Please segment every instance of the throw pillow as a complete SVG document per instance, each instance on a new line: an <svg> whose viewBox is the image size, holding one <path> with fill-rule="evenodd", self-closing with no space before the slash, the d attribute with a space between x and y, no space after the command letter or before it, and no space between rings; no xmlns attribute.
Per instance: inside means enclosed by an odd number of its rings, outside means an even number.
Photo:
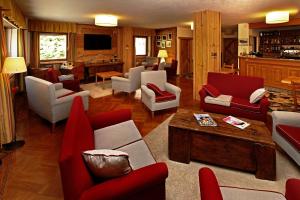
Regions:
<svg viewBox="0 0 300 200"><path fill-rule="evenodd" d="M265 88L260 88L256 90L251 94L249 101L251 103L255 103L262 99L263 97L266 93L266 92Z"/></svg>
<svg viewBox="0 0 300 200"><path fill-rule="evenodd" d="M94 176L98 178L111 178L121 176L129 173L133 170L132 169L129 162L128 155L127 153L121 151L105 149L102 149L98 150L91 150L83 152L83 157L89 169Z"/></svg>
<svg viewBox="0 0 300 200"><path fill-rule="evenodd" d="M154 91L155 95L159 96L163 96L164 94L162 90L160 90L160 88L154 84L152 83L147 83L147 85L146 86L150 89Z"/></svg>
<svg viewBox="0 0 300 200"><path fill-rule="evenodd" d="M206 84L208 85L204 85L203 87L209 95L216 98L217 97L220 95L221 95L221 94L218 89L213 86L214 85Z"/></svg>
<svg viewBox="0 0 300 200"><path fill-rule="evenodd" d="M70 80L74 80L74 75L72 74L68 74L70 75L62 75L58 76L59 81L62 82L60 81Z"/></svg>

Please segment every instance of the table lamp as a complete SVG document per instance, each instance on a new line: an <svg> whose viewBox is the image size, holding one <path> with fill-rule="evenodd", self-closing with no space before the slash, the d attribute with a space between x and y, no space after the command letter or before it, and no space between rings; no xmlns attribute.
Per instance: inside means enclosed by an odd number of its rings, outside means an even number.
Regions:
<svg viewBox="0 0 300 200"><path fill-rule="evenodd" d="M168 56L167 51L165 50L159 50L158 55L157 57L161 58L160 63L165 63L165 58L169 57Z"/></svg>
<svg viewBox="0 0 300 200"><path fill-rule="evenodd" d="M28 71L27 70L24 58L22 57L7 57L4 62L2 73L6 73L10 74L21 73ZM26 141L22 140L17 141L16 137L16 133L15 131L12 142L3 145L3 147L7 150L12 150L20 147L24 145Z"/></svg>

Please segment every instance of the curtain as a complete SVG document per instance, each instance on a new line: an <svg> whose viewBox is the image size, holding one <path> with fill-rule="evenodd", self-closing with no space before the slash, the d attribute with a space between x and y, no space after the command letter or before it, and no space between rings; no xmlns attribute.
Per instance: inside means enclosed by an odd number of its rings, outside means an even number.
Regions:
<svg viewBox="0 0 300 200"><path fill-rule="evenodd" d="M25 61L26 64L26 54L25 37L25 33L23 29L18 29L18 56L20 57L24 57ZM19 91L23 92L25 87L24 88L25 84L25 80L24 79L25 75L24 73L20 73L19 75L18 73L18 81Z"/></svg>
<svg viewBox="0 0 300 200"><path fill-rule="evenodd" d="M28 26L28 30L32 32L43 32L62 33L76 33L76 31L77 27L75 23L63 22L53 22L49 21L33 20L29 20Z"/></svg>
<svg viewBox="0 0 300 200"><path fill-rule="evenodd" d="M31 32L31 44L30 49L31 47L30 63L32 68L38 68L39 66L39 59L40 61L39 54L39 34L40 36L39 32Z"/></svg>
<svg viewBox="0 0 300 200"><path fill-rule="evenodd" d="M13 107L10 84L9 75L7 74L0 73L0 145L11 142L14 134L15 134L15 121ZM6 38L3 23L3 19L0 17L0 30L1 49L0 56L1 60L0 67L0 72L2 72L2 68L4 61L5 58L7 54L6 43ZM0 15L1 16L2 16L2 12L0 10Z"/></svg>
<svg viewBox="0 0 300 200"><path fill-rule="evenodd" d="M17 5L15 2L15 0L0 0L0 8L5 9L5 11L3 11L3 15L0 15L8 19L9 19L9 21L15 24L19 27L22 28L26 28L26 20L24 15L22 11Z"/></svg>

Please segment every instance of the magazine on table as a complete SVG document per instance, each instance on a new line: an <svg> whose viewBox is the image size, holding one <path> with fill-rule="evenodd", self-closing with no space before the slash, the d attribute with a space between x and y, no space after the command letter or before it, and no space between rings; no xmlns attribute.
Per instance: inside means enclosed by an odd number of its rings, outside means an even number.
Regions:
<svg viewBox="0 0 300 200"><path fill-rule="evenodd" d="M195 117L200 126L217 126L217 123L211 118L209 114L198 114L194 113L194 117Z"/></svg>
<svg viewBox="0 0 300 200"><path fill-rule="evenodd" d="M227 116L229 117L226 117L222 120L224 121L229 124L230 124L241 129L244 129L250 125L250 124L237 118L232 116Z"/></svg>

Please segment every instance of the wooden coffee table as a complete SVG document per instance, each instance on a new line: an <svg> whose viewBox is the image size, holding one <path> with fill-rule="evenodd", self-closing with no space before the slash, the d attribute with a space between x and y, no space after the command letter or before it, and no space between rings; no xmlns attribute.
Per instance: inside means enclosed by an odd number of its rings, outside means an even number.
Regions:
<svg viewBox="0 0 300 200"><path fill-rule="evenodd" d="M103 84L103 89L105 88L105 84L103 83L105 83L105 79L111 78L113 76L123 76L123 73L115 71L105 71L107 72L102 72L96 73L95 83L97 84L97 77L98 77L102 78Z"/></svg>
<svg viewBox="0 0 300 200"><path fill-rule="evenodd" d="M219 114L208 113L216 122L219 125L215 127L208 127L200 126L193 116L194 111L179 109L169 123L169 133L168 137L169 143L169 158L172 160L185 163L188 163L192 160L197 160L250 172L255 173L256 178L271 180L276 180L276 157L275 144L272 139L271 135L265 124L262 122L241 118L239 118L251 124L243 130L226 123L222 119L226 116ZM197 111L194 113L202 113Z"/></svg>

